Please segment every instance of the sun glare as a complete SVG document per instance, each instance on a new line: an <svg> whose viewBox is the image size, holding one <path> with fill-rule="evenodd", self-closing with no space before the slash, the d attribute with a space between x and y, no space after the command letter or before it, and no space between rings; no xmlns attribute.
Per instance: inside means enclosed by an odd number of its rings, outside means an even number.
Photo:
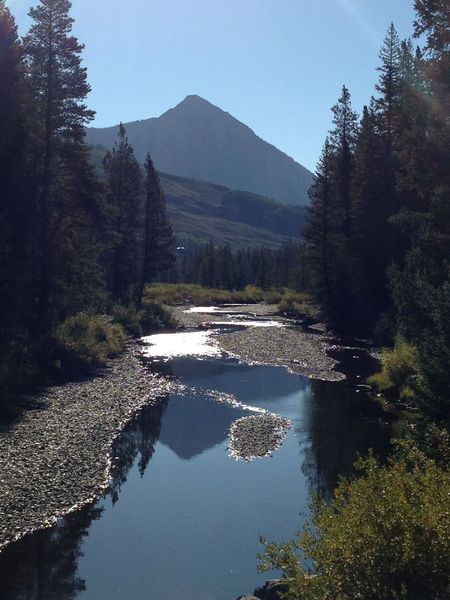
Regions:
<svg viewBox="0 0 450 600"><path fill-rule="evenodd" d="M380 43L379 36L370 23L364 16L359 6L355 4L354 0L337 0L338 5L343 9L358 27L366 36L374 46L378 47Z"/></svg>

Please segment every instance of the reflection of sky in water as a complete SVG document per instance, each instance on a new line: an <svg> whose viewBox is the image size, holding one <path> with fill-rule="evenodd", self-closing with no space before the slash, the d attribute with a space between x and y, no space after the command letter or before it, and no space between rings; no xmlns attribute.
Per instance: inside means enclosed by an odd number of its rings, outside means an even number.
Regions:
<svg viewBox="0 0 450 600"><path fill-rule="evenodd" d="M148 358L153 358L160 357L169 358L186 356L207 357L221 356L222 352L215 342L211 331L192 331L188 332L182 332L162 334L156 334L140 338L145 345L142 350L143 355ZM231 319L224 321L215 321L211 323L211 327L215 327L228 326L233 327L237 326L248 327L279 327L284 325L280 322L276 321L262 320Z"/></svg>

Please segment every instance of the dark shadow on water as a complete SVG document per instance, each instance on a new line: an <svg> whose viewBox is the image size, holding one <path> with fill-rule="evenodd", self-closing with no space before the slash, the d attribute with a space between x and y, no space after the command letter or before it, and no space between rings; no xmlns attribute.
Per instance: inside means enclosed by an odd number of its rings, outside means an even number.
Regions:
<svg viewBox="0 0 450 600"><path fill-rule="evenodd" d="M345 382L334 383L330 382L313 381L311 385L313 401L303 415L305 428L308 432L309 443L304 450L304 462L302 468L310 483L311 491L320 497L327 498L331 497L340 477L348 477L354 474L354 463L358 456L367 454L369 448L380 460L385 460L390 450L390 427L387 416L379 405L361 392L359 393Z"/></svg>

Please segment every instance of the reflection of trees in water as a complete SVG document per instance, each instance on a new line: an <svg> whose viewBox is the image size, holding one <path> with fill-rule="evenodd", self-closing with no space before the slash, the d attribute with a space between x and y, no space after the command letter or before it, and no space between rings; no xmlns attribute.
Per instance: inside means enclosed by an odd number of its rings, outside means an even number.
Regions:
<svg viewBox="0 0 450 600"><path fill-rule="evenodd" d="M377 457L385 457L388 451L390 434L389 429L381 420L384 414L380 406L362 393L358 393L344 382L339 383L316 381L311 382L313 395L310 409L305 411L304 418L308 444L304 451L305 458L302 470L309 480L312 492L323 498L330 498L341 475L347 477L354 473L353 465L359 454L365 455L371 447Z"/></svg>
<svg viewBox="0 0 450 600"><path fill-rule="evenodd" d="M0 556L0 597L4 600L70 600L76 597L80 591L85 590L85 582L77 577L77 567L78 559L82 554L80 550L82 540L92 522L100 517L102 509L90 506L61 520L58 524L50 529L35 533L8 547Z"/></svg>
<svg viewBox="0 0 450 600"><path fill-rule="evenodd" d="M0 600L74 600L85 588L85 582L77 576L78 560L82 555L81 549L83 541L92 523L100 517L104 510L95 503L62 519L53 527L28 536L6 548L0 555ZM113 503L117 501L122 484L126 481L127 474L138 456L138 467L142 476L151 459L161 426L161 418L165 408L165 401L155 406L146 407L126 428L116 442L113 455L117 457L112 476L111 489L106 493L112 495Z"/></svg>
<svg viewBox="0 0 450 600"><path fill-rule="evenodd" d="M138 463L138 467L142 477L153 455L155 444L158 439L160 433L162 416L167 405L168 395L163 401L159 401L157 405L145 407L133 421L126 427L124 431L115 442L113 450L113 455L116 459L112 475L112 480L110 484L110 492L113 503L117 502L122 486L126 481L127 475L139 454Z"/></svg>

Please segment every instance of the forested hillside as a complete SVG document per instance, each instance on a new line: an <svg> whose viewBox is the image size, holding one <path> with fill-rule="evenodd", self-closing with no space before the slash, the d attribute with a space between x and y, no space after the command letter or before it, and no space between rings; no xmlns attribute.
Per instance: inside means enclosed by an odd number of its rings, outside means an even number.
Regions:
<svg viewBox="0 0 450 600"><path fill-rule="evenodd" d="M159 172L161 186L166 198L168 215L178 245L190 247L211 242L218 244L229 244L233 249L264 245L273 248L291 239L299 239L304 225L305 208L301 206L287 205L260 195L230 189L203 181L189 179ZM91 148L93 162L100 178L104 176L103 160L107 151L105 147L97 145Z"/></svg>

